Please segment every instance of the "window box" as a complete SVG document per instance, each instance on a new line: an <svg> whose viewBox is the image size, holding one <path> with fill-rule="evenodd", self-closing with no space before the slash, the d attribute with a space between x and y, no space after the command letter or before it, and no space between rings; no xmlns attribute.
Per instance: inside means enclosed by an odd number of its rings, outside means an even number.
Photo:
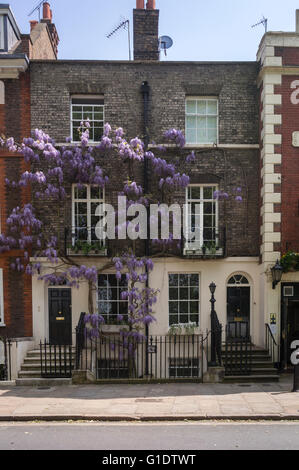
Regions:
<svg viewBox="0 0 299 470"><path fill-rule="evenodd" d="M104 324L102 325L101 326L101 332L104 333L108 333L112 334L117 333L117 334L121 332L119 331L128 331L128 325L122 324Z"/></svg>

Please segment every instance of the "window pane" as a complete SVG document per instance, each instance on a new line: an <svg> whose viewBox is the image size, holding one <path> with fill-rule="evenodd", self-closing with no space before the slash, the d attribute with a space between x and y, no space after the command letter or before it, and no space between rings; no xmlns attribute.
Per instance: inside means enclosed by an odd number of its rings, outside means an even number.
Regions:
<svg viewBox="0 0 299 470"><path fill-rule="evenodd" d="M197 143L196 130L197 129L187 129L186 132L186 139L187 143L191 144L193 143Z"/></svg>
<svg viewBox="0 0 299 470"><path fill-rule="evenodd" d="M208 143L207 136L207 130L205 129L198 129L197 132L197 143Z"/></svg>
<svg viewBox="0 0 299 470"><path fill-rule="evenodd" d="M207 117L207 127L210 129L216 129L217 125L217 118L215 117Z"/></svg>
<svg viewBox="0 0 299 470"><path fill-rule="evenodd" d="M169 291L169 298L172 300L177 300L179 297L178 298L179 292L177 288L170 288Z"/></svg>
<svg viewBox="0 0 299 470"><path fill-rule="evenodd" d="M197 117L196 119L197 125L197 129L205 130L207 126L207 118L205 117Z"/></svg>
<svg viewBox="0 0 299 470"><path fill-rule="evenodd" d="M183 300L187 300L188 298L188 288L180 288L180 299Z"/></svg>
<svg viewBox="0 0 299 470"><path fill-rule="evenodd" d="M207 103L207 113L210 114L217 114L217 102L216 100L212 101L210 99Z"/></svg>
<svg viewBox="0 0 299 470"><path fill-rule="evenodd" d="M177 314L178 312L178 302L170 301L169 304L169 312L170 314L174 313L172 314Z"/></svg>
<svg viewBox="0 0 299 470"><path fill-rule="evenodd" d="M189 309L190 307L190 313L195 314L195 313L199 313L199 306L198 302L190 302Z"/></svg>
<svg viewBox="0 0 299 470"><path fill-rule="evenodd" d="M94 186L93 184L90 188L90 195L91 199L95 199L97 200L101 198L101 188L98 186Z"/></svg>
<svg viewBox="0 0 299 470"><path fill-rule="evenodd" d="M179 313L188 313L188 302L179 302Z"/></svg>
<svg viewBox="0 0 299 470"><path fill-rule="evenodd" d="M188 315L180 315L179 319L180 323L187 323L189 322Z"/></svg>
<svg viewBox="0 0 299 470"><path fill-rule="evenodd" d="M186 112L189 113L195 114L196 112L196 101L187 100L186 103Z"/></svg>
<svg viewBox="0 0 299 470"><path fill-rule="evenodd" d="M203 190L204 199L213 199L213 192L215 188L213 187L204 187Z"/></svg>
<svg viewBox="0 0 299 470"><path fill-rule="evenodd" d="M77 185L74 190L75 195L75 199L87 199L87 186L80 187L80 189Z"/></svg>
<svg viewBox="0 0 299 470"><path fill-rule="evenodd" d="M190 299L195 299L195 300L199 299L199 291L198 287L191 287L190 290Z"/></svg>
<svg viewBox="0 0 299 470"><path fill-rule="evenodd" d="M94 127L94 132L93 139L95 142L99 142L101 139L103 135L103 127L96 127L95 129Z"/></svg>
<svg viewBox="0 0 299 470"><path fill-rule="evenodd" d="M188 286L188 274L180 274L179 278L179 282L180 286Z"/></svg>
<svg viewBox="0 0 299 470"><path fill-rule="evenodd" d="M172 286L178 286L178 274L170 274L169 277L169 285Z"/></svg>
<svg viewBox="0 0 299 470"><path fill-rule="evenodd" d="M186 120L187 129L196 129L197 121L198 117L197 119L195 115L194 117L192 116L188 116L187 115Z"/></svg>
<svg viewBox="0 0 299 470"><path fill-rule="evenodd" d="M200 199L201 197L201 188L199 187L192 187L190 188L191 190L191 199Z"/></svg>
<svg viewBox="0 0 299 470"><path fill-rule="evenodd" d="M216 128L214 129L208 129L208 140L213 143L216 143L217 141L217 130Z"/></svg>
<svg viewBox="0 0 299 470"><path fill-rule="evenodd" d="M178 316L176 315L170 315L169 319L169 323L170 325L177 324L178 322Z"/></svg>
<svg viewBox="0 0 299 470"><path fill-rule="evenodd" d="M206 114L206 101L204 100L198 100L197 103L197 114L201 114L202 115Z"/></svg>
<svg viewBox="0 0 299 470"><path fill-rule="evenodd" d="M190 285L193 286L198 286L199 284L199 275L197 274L191 274L190 279Z"/></svg>

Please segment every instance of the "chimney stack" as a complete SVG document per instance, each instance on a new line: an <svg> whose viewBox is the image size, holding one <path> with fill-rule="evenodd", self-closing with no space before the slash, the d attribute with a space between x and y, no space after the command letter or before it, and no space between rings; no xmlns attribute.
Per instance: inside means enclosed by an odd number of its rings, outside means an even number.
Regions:
<svg viewBox="0 0 299 470"><path fill-rule="evenodd" d="M149 10L154 10L156 9L155 0L147 0L146 8Z"/></svg>
<svg viewBox="0 0 299 470"><path fill-rule="evenodd" d="M34 27L38 24L38 21L34 20L31 20L30 23L30 31L32 31Z"/></svg>
<svg viewBox="0 0 299 470"><path fill-rule="evenodd" d="M46 20L52 21L52 12L50 8L50 4L47 2L46 1L43 5L43 19Z"/></svg>
<svg viewBox="0 0 299 470"><path fill-rule="evenodd" d="M134 42L134 60L139 61L158 61L160 56L159 51L159 10L156 9L156 4L155 0L147 0L146 9L145 8L145 0L136 0L136 8L133 12Z"/></svg>

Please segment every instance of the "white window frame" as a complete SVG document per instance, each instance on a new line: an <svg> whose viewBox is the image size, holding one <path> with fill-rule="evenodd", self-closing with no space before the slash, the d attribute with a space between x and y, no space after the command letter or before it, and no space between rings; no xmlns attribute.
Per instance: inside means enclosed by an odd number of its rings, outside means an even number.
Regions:
<svg viewBox="0 0 299 470"><path fill-rule="evenodd" d="M105 118L105 107L104 103L102 104L93 104L89 103L83 104L79 104L73 103L73 100L76 99L85 100L83 99L90 100L103 100L104 102L104 96L102 95L72 95L70 98L70 130L71 142L73 143L77 143L80 141L74 140L73 131L73 121L77 121L77 119L73 119L73 106L88 106L93 108L97 106L101 106L103 109L103 120L90 120L90 123L97 122L102 123L102 124L104 128ZM100 140L94 141L96 140L90 139L88 140L92 143L100 142ZM85 119L81 119L82 122Z"/></svg>
<svg viewBox="0 0 299 470"><path fill-rule="evenodd" d="M194 248L201 249L203 245L204 241L203 235L204 229L204 202L211 202L215 203L215 227L213 227L215 230L215 244L219 243L219 236L218 232L219 226L219 204L218 199L213 198L211 199L204 199L203 196L204 188L208 187L213 188L213 193L218 190L218 184L189 184L186 189L186 204L188 207L188 215L185 220L186 226L186 233L188 233L189 221L189 204L196 203L200 204L200 227L202 227L200 230L200 241L190 241L186 240L185 245L186 249L190 248ZM200 199L189 199L188 194L189 188L200 188L201 195Z"/></svg>
<svg viewBox="0 0 299 470"><path fill-rule="evenodd" d="M114 314L110 314L106 314L100 311L99 308L99 301L100 303L99 296L99 289L104 288L104 285L103 287L99 286L99 274L98 276L97 282L96 297L96 301L97 309L99 314L102 315L105 320L110 319L108 318ZM122 300L121 297L121 287L119 284L119 280L117 280L117 288L119 296L120 297L116 300L112 300L106 299L108 300L102 300L102 302L108 302L112 303L119 304L120 302L128 304L128 300ZM99 273L102 275L109 276L107 275L112 275L116 276L115 274L110 272L106 273ZM128 319L128 317L129 313L128 309L126 314ZM114 315L118 315L118 313L117 313ZM107 287L108 291L109 287Z"/></svg>
<svg viewBox="0 0 299 470"><path fill-rule="evenodd" d="M219 143L219 99L214 96L187 96L185 102L185 128L186 144L189 146L213 145ZM209 117L207 116L216 117L216 141L210 141L208 140L204 142L198 142L197 137L195 142L188 142L187 125L187 116L204 117ZM211 101L216 102L217 108L217 114L202 114L202 115L195 113L187 113L187 105L188 101L195 101L193 100L207 101ZM196 129L197 131L197 126Z"/></svg>
<svg viewBox="0 0 299 470"><path fill-rule="evenodd" d="M183 325L188 325L191 321L190 319L191 315L196 315L198 316L197 327L200 327L201 319L201 276L199 272L193 272L189 271L187 272L168 272L168 328L172 328L170 327L174 324L170 324L170 315L176 315L179 317L182 315L188 315L188 322L186 323L177 322ZM170 312L170 304L169 302L173 301L177 301L174 299L170 299L170 287L174 287L175 286L170 286L169 279L170 275L197 275L198 277L198 286L199 296L198 301L195 300L190 298L181 300L178 293L178 297L177 302L189 302L194 301L198 302L198 314L192 313L179 313L175 314ZM188 283L188 286L182 286L182 288L184 288L188 287L188 289L191 287L196 287L194 286L190 286ZM178 290L179 288L180 287L178 283Z"/></svg>
<svg viewBox="0 0 299 470"><path fill-rule="evenodd" d="M87 240L81 240L90 243L92 242L91 237L91 216L92 218L91 209L91 204L97 202L100 204L105 204L105 190L98 185L84 184L87 189L87 198L85 199L75 198L75 192L77 188L77 184L73 184L72 187L72 244L75 245L76 241L76 236L74 235L77 227L76 222L76 217L75 204L81 202L87 204L87 227L88 235ZM102 198L96 199L91 199L91 187L93 186L98 187L101 192L102 190ZM105 246L105 240L98 239L97 241L103 246Z"/></svg>
<svg viewBox="0 0 299 470"><path fill-rule="evenodd" d="M4 296L3 279L3 270L4 269L0 268L0 326L5 326L4 317Z"/></svg>

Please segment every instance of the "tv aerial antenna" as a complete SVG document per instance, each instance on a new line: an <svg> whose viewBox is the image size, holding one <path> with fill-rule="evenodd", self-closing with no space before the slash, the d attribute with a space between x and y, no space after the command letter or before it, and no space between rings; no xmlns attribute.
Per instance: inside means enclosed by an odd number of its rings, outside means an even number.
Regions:
<svg viewBox="0 0 299 470"><path fill-rule="evenodd" d="M165 55L166 57L167 55L167 49L171 48L173 44L173 40L168 36L161 36L159 39L159 51L160 53L163 48Z"/></svg>
<svg viewBox="0 0 299 470"><path fill-rule="evenodd" d="M263 25L265 29L265 33L267 33L267 29L268 19L263 16L263 18L257 23L253 25L252 24L252 28L256 27L262 24Z"/></svg>
<svg viewBox="0 0 299 470"><path fill-rule="evenodd" d="M115 28L106 36L108 39L112 37L115 34L121 29L128 31L128 41L129 55L129 59L131 62L131 49L130 30L130 23L129 19L126 19L123 17L122 16L119 22Z"/></svg>
<svg viewBox="0 0 299 470"><path fill-rule="evenodd" d="M39 2L32 10L28 15L29 16L31 16L34 12L38 10L39 18L39 22L41 17L40 11L42 6L45 2L45 0L43 0Z"/></svg>

